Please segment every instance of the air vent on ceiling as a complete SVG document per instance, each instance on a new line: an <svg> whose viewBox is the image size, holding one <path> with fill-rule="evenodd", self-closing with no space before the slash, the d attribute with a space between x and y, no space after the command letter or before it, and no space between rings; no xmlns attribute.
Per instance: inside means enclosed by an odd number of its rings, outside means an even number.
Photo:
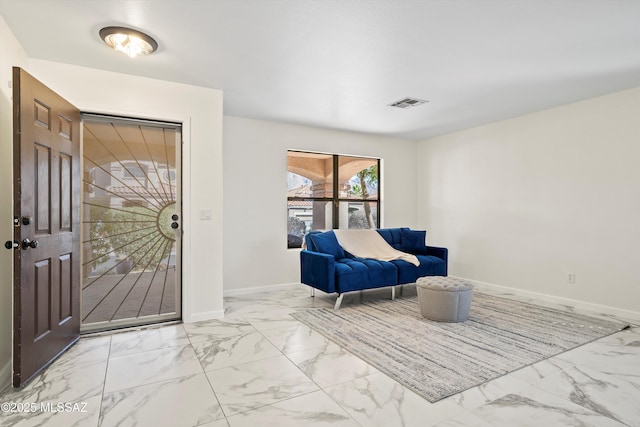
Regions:
<svg viewBox="0 0 640 427"><path fill-rule="evenodd" d="M428 102L428 101L415 98L411 98L407 97L387 105L398 108L405 109L417 106L425 103Z"/></svg>

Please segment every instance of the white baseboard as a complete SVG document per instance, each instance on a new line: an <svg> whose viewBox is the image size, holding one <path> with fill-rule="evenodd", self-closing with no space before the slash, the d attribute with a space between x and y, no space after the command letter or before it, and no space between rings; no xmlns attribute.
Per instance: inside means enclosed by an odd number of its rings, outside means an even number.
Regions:
<svg viewBox="0 0 640 427"><path fill-rule="evenodd" d="M0 368L0 392L3 392L6 388L11 387L12 381L12 363L10 359L5 365Z"/></svg>
<svg viewBox="0 0 640 427"><path fill-rule="evenodd" d="M223 297L237 296L263 292L268 292L272 291L294 289L302 286L306 286L298 282L295 283L281 284L255 287L225 290L223 293Z"/></svg>
<svg viewBox="0 0 640 427"><path fill-rule="evenodd" d="M640 322L640 312L634 311L603 305L547 294L515 288L494 284L456 276L451 276L470 282L480 289L485 289L499 292L512 294L516 296L529 298L542 301L570 306L582 310L598 314L603 314L617 317L626 320Z"/></svg>
<svg viewBox="0 0 640 427"><path fill-rule="evenodd" d="M634 311L563 297L531 291L499 285L456 276L450 276L459 278L470 282L479 288L502 293L506 293L521 297L574 307L574 308L597 314L603 314L634 322L640 322L640 312ZM254 293L275 291L280 290L294 289L304 285L298 282L293 283L263 286L246 288L225 290L223 294L225 297L245 295Z"/></svg>
<svg viewBox="0 0 640 427"><path fill-rule="evenodd" d="M194 313L187 317L183 317L183 323L193 323L203 321L211 320L220 319L224 318L224 310L214 310L210 311L197 313Z"/></svg>

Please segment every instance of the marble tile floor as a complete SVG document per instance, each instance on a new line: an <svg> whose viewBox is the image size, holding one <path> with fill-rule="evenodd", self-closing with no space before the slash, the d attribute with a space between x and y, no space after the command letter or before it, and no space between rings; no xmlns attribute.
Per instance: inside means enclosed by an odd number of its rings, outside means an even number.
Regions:
<svg viewBox="0 0 640 427"><path fill-rule="evenodd" d="M225 298L225 319L191 324L178 324L86 337L22 390L6 390L0 394L0 403L13 402L35 412L12 413L0 412L0 426L163 426L250 427L273 426L418 426L422 427L487 426L640 426L640 325L585 345L434 403L430 403L291 317L293 311L319 307L332 307L336 297L322 294L311 298L307 287ZM360 298L389 298L390 290L381 290L346 295L343 306L360 303ZM415 288L406 285L404 292L415 292Z"/></svg>

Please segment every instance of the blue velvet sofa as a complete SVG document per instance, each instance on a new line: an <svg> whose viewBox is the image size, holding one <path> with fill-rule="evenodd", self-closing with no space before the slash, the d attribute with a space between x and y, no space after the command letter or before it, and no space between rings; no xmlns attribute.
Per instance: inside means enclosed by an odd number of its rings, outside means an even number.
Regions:
<svg viewBox="0 0 640 427"><path fill-rule="evenodd" d="M420 263L419 267L404 260L385 261L353 257L341 247L333 231L319 232L311 232L305 236L306 248L300 252L301 272L301 282L327 293L338 293L335 309L339 308L343 295L347 292L413 283L420 277L429 276L447 276L448 248L426 246L426 232L404 228L388 228L376 230L393 248L416 256ZM392 299L395 295L395 288L392 288Z"/></svg>

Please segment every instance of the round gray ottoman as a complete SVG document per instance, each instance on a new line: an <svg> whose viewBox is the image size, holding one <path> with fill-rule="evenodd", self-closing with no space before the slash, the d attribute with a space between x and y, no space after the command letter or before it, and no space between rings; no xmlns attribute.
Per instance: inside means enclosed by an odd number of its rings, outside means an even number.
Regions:
<svg viewBox="0 0 640 427"><path fill-rule="evenodd" d="M460 279L440 276L433 276L431 277L422 277L417 280L416 287L422 316L431 320L443 322L462 322L468 319L472 299L473 285Z"/></svg>

